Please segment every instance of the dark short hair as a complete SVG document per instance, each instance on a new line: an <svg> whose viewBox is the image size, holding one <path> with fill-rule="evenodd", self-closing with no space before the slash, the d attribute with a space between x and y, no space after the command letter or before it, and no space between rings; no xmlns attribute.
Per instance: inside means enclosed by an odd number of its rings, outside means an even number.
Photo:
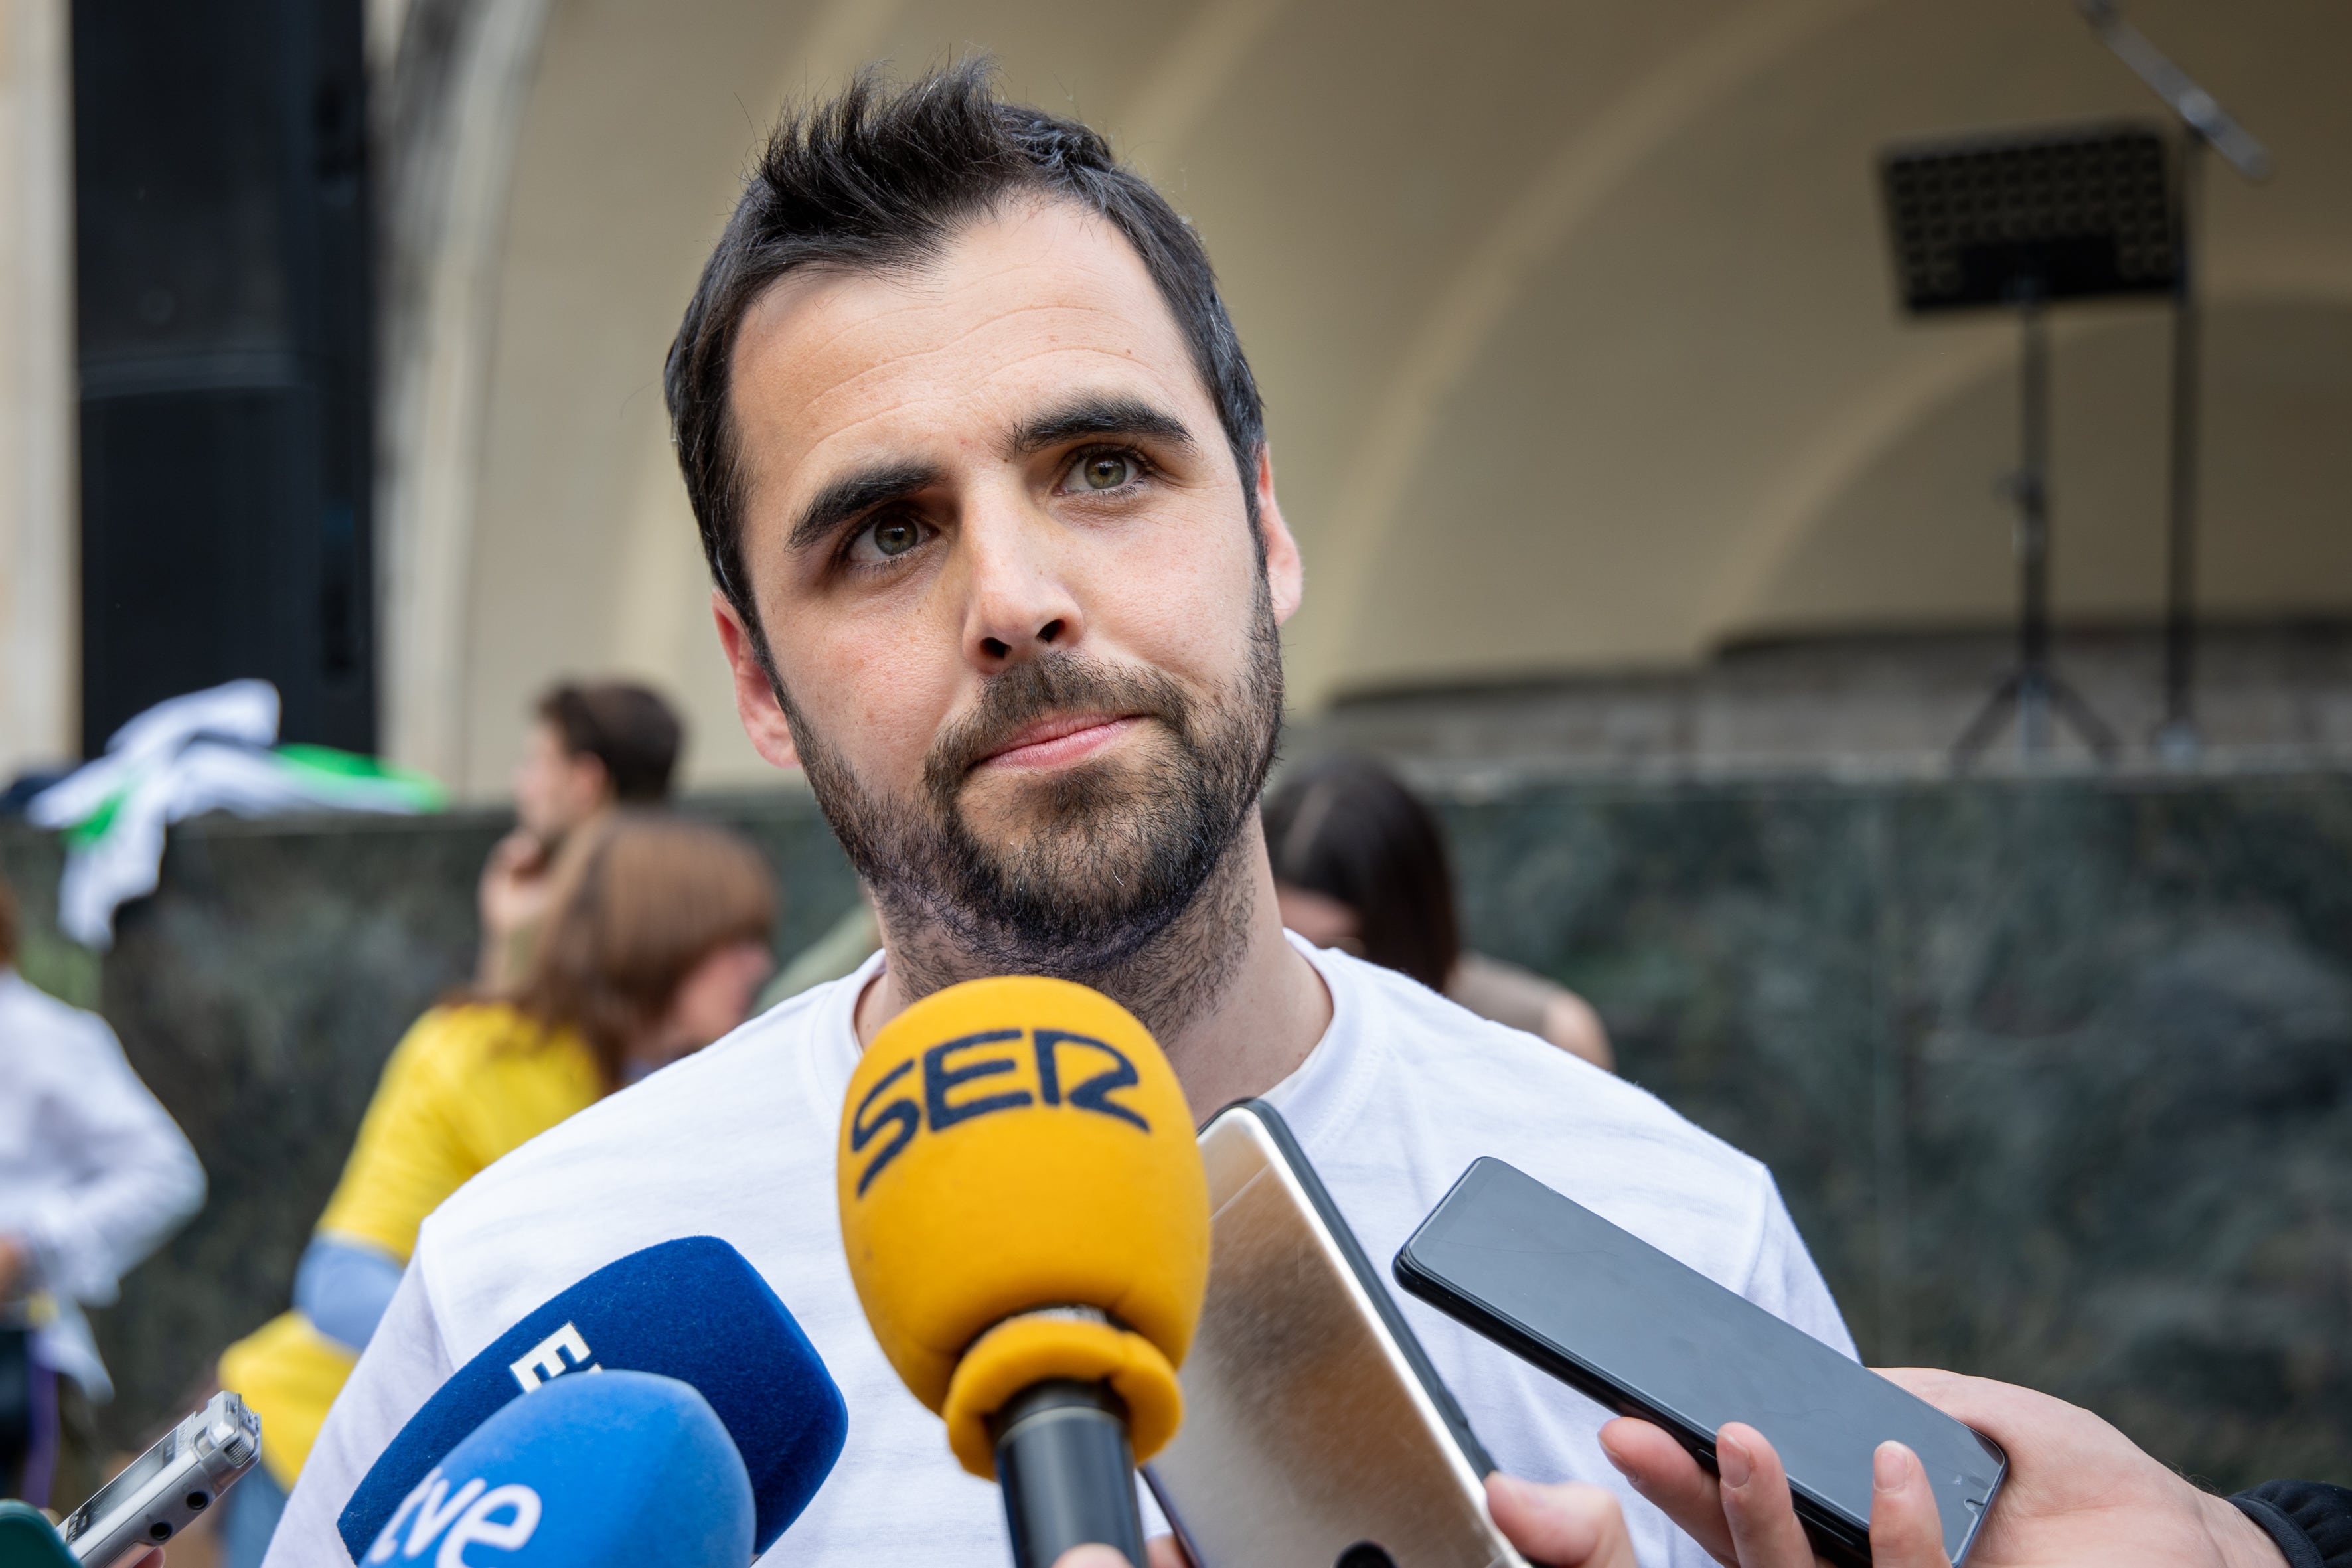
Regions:
<svg viewBox="0 0 2352 1568"><path fill-rule="evenodd" d="M740 463L728 403L732 353L743 317L765 289L794 269L819 265L870 271L918 266L938 257L959 226L984 217L1009 197L1030 194L1072 202L1109 223L1135 248L1185 337L1242 474L1250 520L1257 515L1252 476L1264 438L1263 405L1199 237L1145 178L1117 162L1104 138L1083 124L1005 101L997 95L991 64L972 58L894 89L869 69L833 100L789 112L773 133L730 220L706 265L667 360L665 389L679 463L713 579L751 630L763 661L768 649L742 562Z"/></svg>
<svg viewBox="0 0 2352 1568"><path fill-rule="evenodd" d="M667 797L683 742L683 723L661 696L638 684L614 681L586 684L565 682L550 689L538 702L536 715L555 730L566 752L572 756L593 755L604 767L619 803L635 805L658 803Z"/></svg>
<svg viewBox="0 0 2352 1568"><path fill-rule="evenodd" d="M1442 992L1461 952L1452 877L1441 827L1433 813L1383 766L1366 759L1340 755L1293 769L1264 806L1264 824L1275 879L1337 900L1355 911L1360 920L1363 956Z"/></svg>

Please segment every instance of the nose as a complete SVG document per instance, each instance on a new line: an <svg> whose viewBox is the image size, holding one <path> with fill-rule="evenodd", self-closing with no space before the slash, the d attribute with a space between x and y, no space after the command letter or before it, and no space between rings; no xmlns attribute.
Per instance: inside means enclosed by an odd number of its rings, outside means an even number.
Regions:
<svg viewBox="0 0 2352 1568"><path fill-rule="evenodd" d="M1013 663L1076 644L1084 630L1083 612L1066 575L1061 531L1051 518L1023 498L1006 497L967 505L961 530L970 584L963 641L967 658L983 674L997 674Z"/></svg>

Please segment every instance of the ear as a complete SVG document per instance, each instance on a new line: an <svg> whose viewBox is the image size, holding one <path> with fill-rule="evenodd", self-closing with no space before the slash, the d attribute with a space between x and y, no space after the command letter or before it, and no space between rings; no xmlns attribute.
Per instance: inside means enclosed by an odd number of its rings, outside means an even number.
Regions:
<svg viewBox="0 0 2352 1568"><path fill-rule="evenodd" d="M568 767L584 793L593 796L600 806L612 805L618 797L609 769L593 752L572 753L567 760Z"/></svg>
<svg viewBox="0 0 2352 1568"><path fill-rule="evenodd" d="M1276 499L1270 444L1261 444L1254 480L1256 492L1259 534L1265 553L1272 608L1277 625L1286 623L1297 609L1303 599L1303 562L1296 542L1284 520Z"/></svg>
<svg viewBox="0 0 2352 1568"><path fill-rule="evenodd" d="M717 632L730 669L739 718L753 745L764 760L783 770L800 766L796 746L775 694L757 656L753 637L724 595L714 587L710 597Z"/></svg>

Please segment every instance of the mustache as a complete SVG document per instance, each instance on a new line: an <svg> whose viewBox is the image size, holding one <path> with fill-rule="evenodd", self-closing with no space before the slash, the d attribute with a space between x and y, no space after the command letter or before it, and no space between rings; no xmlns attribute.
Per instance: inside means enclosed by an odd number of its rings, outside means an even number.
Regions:
<svg viewBox="0 0 2352 1568"><path fill-rule="evenodd" d="M1040 720L1061 713L1088 711L1155 718L1169 725L1181 739L1191 737L1192 703L1174 680L1158 671L1108 664L1074 654L1055 654L1018 663L987 682L972 711L951 724L936 738L924 764L924 786L937 802L950 804L973 768L1011 743L1020 731Z"/></svg>

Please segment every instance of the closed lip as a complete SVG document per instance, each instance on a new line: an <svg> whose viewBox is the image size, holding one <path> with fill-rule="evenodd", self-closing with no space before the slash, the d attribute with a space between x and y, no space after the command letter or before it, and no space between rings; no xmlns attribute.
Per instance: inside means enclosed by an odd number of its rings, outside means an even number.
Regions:
<svg viewBox="0 0 2352 1568"><path fill-rule="evenodd" d="M1087 754L1108 742L1139 719L1136 715L1090 712L1053 715L1024 726L982 761L982 764L1001 763L1015 765L1049 765Z"/></svg>

